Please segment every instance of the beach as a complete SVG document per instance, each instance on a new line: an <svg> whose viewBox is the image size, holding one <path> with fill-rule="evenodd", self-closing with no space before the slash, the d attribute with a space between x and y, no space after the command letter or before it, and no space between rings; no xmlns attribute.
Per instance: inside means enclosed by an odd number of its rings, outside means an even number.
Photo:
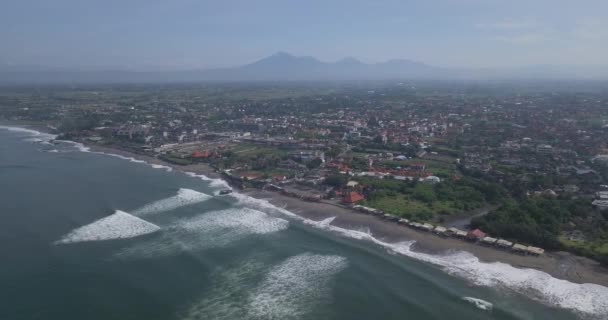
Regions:
<svg viewBox="0 0 608 320"><path fill-rule="evenodd" d="M304 218L317 221L335 217L331 225L352 230L366 230L375 238L388 243L397 243L405 241L415 241L410 250L440 256L459 251L464 251L472 254L482 262L491 263L504 263L517 268L527 268L542 271L558 279L566 280L575 283L589 283L608 286L608 269L602 266L598 262L566 252L547 252L539 257L515 254L509 251L448 237L441 237L429 232L422 231L381 219L375 216L366 215L347 207L323 202L309 202L299 199L286 196L279 193L255 189L248 189L239 192L258 199L266 200L278 207L286 209ZM221 175L208 165L203 163L187 165L175 165L156 158L106 146L100 146L93 143L85 143L92 151L109 154L114 154L143 161L152 164L166 166L182 172L189 172L205 176L212 179L221 179Z"/></svg>

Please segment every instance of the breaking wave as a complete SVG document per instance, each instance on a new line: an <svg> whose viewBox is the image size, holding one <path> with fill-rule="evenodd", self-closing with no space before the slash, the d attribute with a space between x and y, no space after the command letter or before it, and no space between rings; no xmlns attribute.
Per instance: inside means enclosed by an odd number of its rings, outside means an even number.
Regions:
<svg viewBox="0 0 608 320"><path fill-rule="evenodd" d="M187 311L180 318L187 320L207 320L240 319L247 319L247 310L244 304L248 297L248 292L255 287L255 279L262 274L267 267L267 265L259 261L249 259L235 268L220 269L215 272L209 277L212 281L209 292L197 302L188 307Z"/></svg>
<svg viewBox="0 0 608 320"><path fill-rule="evenodd" d="M138 215L144 215L169 211L176 209L180 207L186 206L202 202L207 200L211 198L211 196L194 190L182 188L178 190L176 195L171 197L160 200L153 202L133 211L133 214Z"/></svg>
<svg viewBox="0 0 608 320"><path fill-rule="evenodd" d="M491 287L505 287L544 303L591 316L608 316L608 287L594 284L578 284L555 278L548 274L539 270L524 268L517 268L501 262L487 263L482 262L472 254L464 251L453 252L445 255L436 255L410 250L414 241L395 243L387 243L377 239L370 233L347 229L331 225L335 217L331 217L320 221L305 220L304 222L317 228L331 231L350 238L369 241L381 246L393 252L438 266L448 273L468 280L477 285Z"/></svg>
<svg viewBox="0 0 608 320"><path fill-rule="evenodd" d="M56 138L57 136L53 134L45 133L36 130L20 127L6 126L0 125L0 129L3 129L12 132L20 133L25 134L28 138L24 140L31 142L42 143L46 144L50 141Z"/></svg>
<svg viewBox="0 0 608 320"><path fill-rule="evenodd" d="M187 175L194 178L198 178L204 181L208 181L209 182L209 186L217 188L229 189L232 190L232 189L228 183L222 179L213 179L201 174L197 174L193 172L183 172Z"/></svg>
<svg viewBox="0 0 608 320"><path fill-rule="evenodd" d="M304 220L303 218L288 210L287 209L278 207L274 205L267 200L259 199L243 194L236 192L229 194L229 196L237 200L237 203L242 206L254 208L258 210L262 210L274 212L282 214L300 220Z"/></svg>
<svg viewBox="0 0 608 320"><path fill-rule="evenodd" d="M462 299L474 305L478 308L482 310L489 311L491 311L493 307L493 304L487 301L481 299L470 297L463 297Z"/></svg>
<svg viewBox="0 0 608 320"><path fill-rule="evenodd" d="M57 244L64 244L91 241L99 241L131 238L155 232L161 229L158 226L134 216L122 211L117 211L113 214L95 221L87 225L78 228L72 231L54 243Z"/></svg>
<svg viewBox="0 0 608 320"><path fill-rule="evenodd" d="M326 256L306 253L292 257L270 270L266 277L252 295L248 302L249 314L255 319L296 319L309 312L317 305L321 303L330 303L330 281L338 273L347 267L347 259L339 256Z"/></svg>
<svg viewBox="0 0 608 320"><path fill-rule="evenodd" d="M277 232L288 228L289 222L283 219L269 216L263 212L247 208L234 208L230 209L209 212L192 218L181 220L166 229L162 237L125 249L118 254L119 257L130 257L147 258L162 255L169 255L187 251L195 251L210 248L227 246L231 243L253 235L262 235Z"/></svg>

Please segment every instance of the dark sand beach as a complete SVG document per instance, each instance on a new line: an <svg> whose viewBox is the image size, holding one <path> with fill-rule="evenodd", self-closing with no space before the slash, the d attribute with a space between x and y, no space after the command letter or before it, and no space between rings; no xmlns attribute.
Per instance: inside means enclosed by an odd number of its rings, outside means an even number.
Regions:
<svg viewBox="0 0 608 320"><path fill-rule="evenodd" d="M360 213L347 207L325 202L309 202L294 198L285 196L279 193L254 189L240 191L254 198L267 200L278 207L282 207L300 216L312 220L319 221L332 217L336 217L330 224L344 228L356 230L367 229L376 238L385 242L393 243L412 240L417 242L412 246L412 250L440 255L455 251L465 251L471 253L483 262L502 262L518 268L531 268L545 272L556 278L570 281L576 283L591 283L608 286L608 269L602 266L598 262L566 252L548 252L539 257L529 256L516 254L493 247L489 247L457 239L439 236L384 220L377 217ZM207 164L174 165L153 157L137 154L127 151L88 143L87 146L93 151L130 157L153 164L168 166L183 172L192 172L216 179L222 178L220 174Z"/></svg>

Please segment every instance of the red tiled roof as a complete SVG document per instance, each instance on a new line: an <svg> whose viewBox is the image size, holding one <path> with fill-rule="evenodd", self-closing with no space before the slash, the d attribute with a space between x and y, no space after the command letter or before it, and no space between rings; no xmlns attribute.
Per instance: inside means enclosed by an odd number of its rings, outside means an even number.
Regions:
<svg viewBox="0 0 608 320"><path fill-rule="evenodd" d="M364 200L364 196L360 194L357 192L349 192L342 198L342 202L346 203L350 203L350 204L358 202L362 200Z"/></svg>
<svg viewBox="0 0 608 320"><path fill-rule="evenodd" d="M475 229L471 231L467 234L467 237L472 238L477 238L477 239L485 237L486 235L484 232L479 229Z"/></svg>

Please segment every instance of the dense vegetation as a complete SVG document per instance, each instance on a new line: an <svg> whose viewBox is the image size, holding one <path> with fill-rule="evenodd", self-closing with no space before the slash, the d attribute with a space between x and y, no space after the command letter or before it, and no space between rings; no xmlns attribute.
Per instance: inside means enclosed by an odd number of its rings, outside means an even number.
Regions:
<svg viewBox="0 0 608 320"><path fill-rule="evenodd" d="M587 200L574 200L536 197L518 201L510 201L498 209L485 216L476 218L472 221L472 225L481 229L493 235L536 245L552 250L567 249L599 260L608 264L608 248L605 244L608 240L608 212L602 212L594 210ZM583 231L587 238L584 242L573 242L561 237L562 232L575 228Z"/></svg>
<svg viewBox="0 0 608 320"><path fill-rule="evenodd" d="M452 214L465 212L479 208L489 203L497 203L507 193L497 185L477 179L465 178L454 180L449 179L437 184L428 184L416 181L405 182L391 179L357 178L360 183L365 186L366 204L392 214L422 221L434 220L442 222L444 217Z"/></svg>

